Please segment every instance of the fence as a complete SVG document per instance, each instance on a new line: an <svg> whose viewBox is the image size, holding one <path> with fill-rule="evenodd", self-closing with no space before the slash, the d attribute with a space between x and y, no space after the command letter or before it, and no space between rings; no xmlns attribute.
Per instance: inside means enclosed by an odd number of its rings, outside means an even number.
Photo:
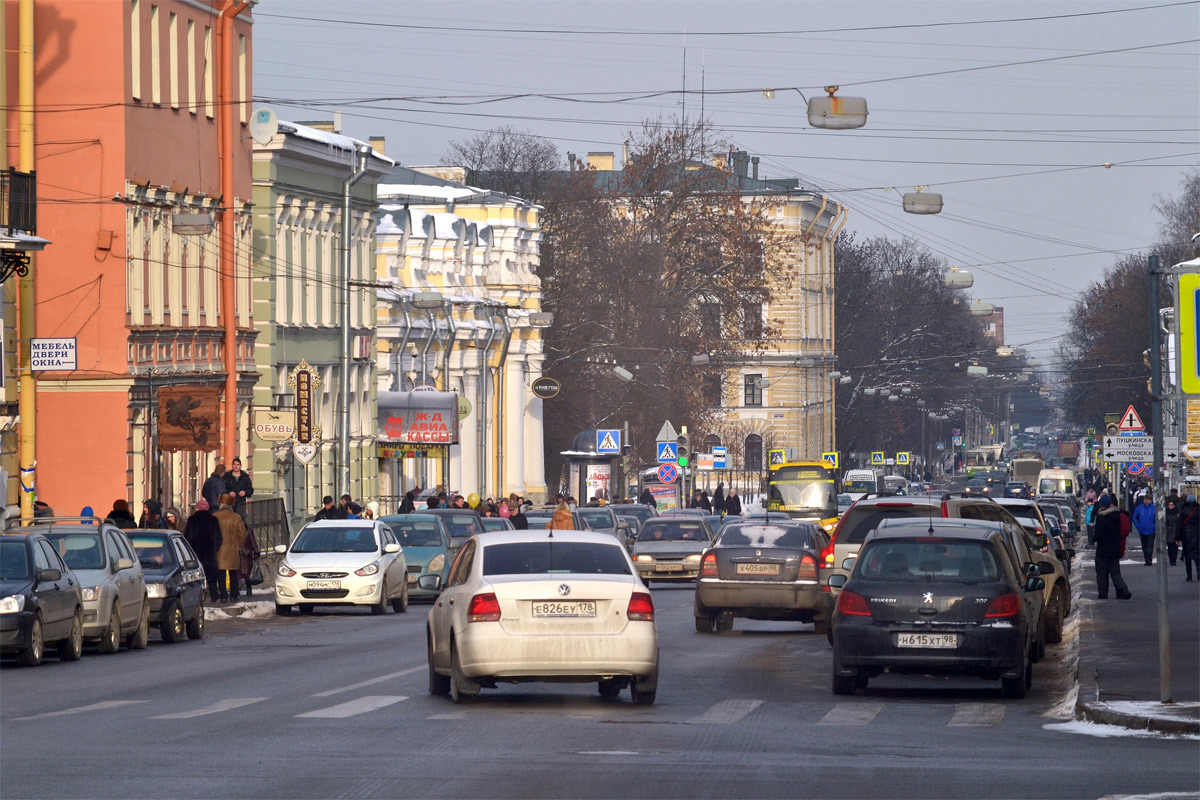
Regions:
<svg viewBox="0 0 1200 800"><path fill-rule="evenodd" d="M278 544L288 545L291 540L290 527L283 499L279 497L252 497L246 501L244 513L246 524L252 528L259 547L265 554Z"/></svg>
<svg viewBox="0 0 1200 800"><path fill-rule="evenodd" d="M18 231L30 234L36 234L36 176L34 172L24 173L11 168L0 172L0 228L6 229L10 235Z"/></svg>

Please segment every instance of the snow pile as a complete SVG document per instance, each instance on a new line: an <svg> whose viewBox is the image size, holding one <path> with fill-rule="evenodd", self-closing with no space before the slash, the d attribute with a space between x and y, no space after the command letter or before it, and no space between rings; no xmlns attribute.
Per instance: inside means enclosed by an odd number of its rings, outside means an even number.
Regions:
<svg viewBox="0 0 1200 800"><path fill-rule="evenodd" d="M1100 724L1082 720L1074 720L1066 722L1045 724L1041 728L1051 731L1080 734L1104 738L1115 738L1119 737L1136 738L1171 739L1200 741L1200 735L1190 734L1169 734L1129 728L1124 726Z"/></svg>
<svg viewBox="0 0 1200 800"><path fill-rule="evenodd" d="M211 621L215 620L238 619L246 620L251 619L263 619L274 615L275 611L274 601L249 601L237 603L222 607L209 606L205 608L205 619Z"/></svg>

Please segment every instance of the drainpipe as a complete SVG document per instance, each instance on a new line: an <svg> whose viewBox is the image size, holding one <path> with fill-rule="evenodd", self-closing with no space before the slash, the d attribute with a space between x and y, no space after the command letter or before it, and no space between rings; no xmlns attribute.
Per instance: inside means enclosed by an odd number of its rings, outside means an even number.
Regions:
<svg viewBox="0 0 1200 800"><path fill-rule="evenodd" d="M422 362L421 365L421 373L422 385L425 384L428 376L427 363L427 355L433 343L436 330L435 324L436 322L432 311L426 311L429 325L426 341L421 353Z"/></svg>
<svg viewBox="0 0 1200 800"><path fill-rule="evenodd" d="M371 150L370 145L361 145L356 149L353 173L343 181L340 240L340 287L342 303L341 326L340 383L339 393L342 410L339 431L339 455L341 475L341 493L351 494L350 442L350 360L351 338L351 253L352 247L351 236L352 188L366 173Z"/></svg>
<svg viewBox="0 0 1200 800"><path fill-rule="evenodd" d="M508 307L502 304L498 309L505 332L505 337L500 351L496 372L495 390L496 394L495 407L495 473L497 481L497 493L503 493L504 489L503 475L504 415L504 401L506 386L504 370L513 333L513 329L507 315Z"/></svg>
<svg viewBox="0 0 1200 800"><path fill-rule="evenodd" d="M393 370L394 368L393 391L402 391L403 359L406 348L411 336L411 316L408 311L407 304L401 301L400 305L400 309L403 314L405 319L404 336L394 358Z"/></svg>
<svg viewBox="0 0 1200 800"><path fill-rule="evenodd" d="M235 176L234 151L241 145L234 119L235 112L232 58L233 22L250 4L249 0L226 0L218 21L216 67L217 71L216 106L218 133L219 190L222 198L219 228L221 314L223 329L223 367L225 371L224 402L223 460L228 465L237 454L237 390L238 368L236 354L237 334L234 235L236 221L234 204Z"/></svg>
<svg viewBox="0 0 1200 800"><path fill-rule="evenodd" d="M31 368L31 341L35 334L35 307L34 276L32 269L29 275L17 277L19 344L20 359L18 408L20 417L19 452L19 487L21 519L32 519L36 494L35 470L36 462L36 387ZM34 133L34 0L21 0L19 7L18 48L18 79L19 125L18 146L19 170L31 173L35 168Z"/></svg>
<svg viewBox="0 0 1200 800"><path fill-rule="evenodd" d="M487 377L490 358L490 349L495 340L496 328L494 322L490 325L487 342L481 353L478 393L477 425L478 491L486 493L486 418L485 414L487 393L486 392Z"/></svg>
<svg viewBox="0 0 1200 800"><path fill-rule="evenodd" d="M450 386L450 366L451 356L456 340L457 328L453 316L453 311L452 302L448 299L444 299L444 309L446 316L448 331L448 340L444 352L443 379L443 391L451 391Z"/></svg>

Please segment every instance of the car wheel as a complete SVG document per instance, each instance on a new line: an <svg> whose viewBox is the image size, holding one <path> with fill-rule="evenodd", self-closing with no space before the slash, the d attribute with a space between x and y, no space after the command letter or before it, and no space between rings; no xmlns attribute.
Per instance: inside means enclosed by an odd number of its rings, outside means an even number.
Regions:
<svg viewBox="0 0 1200 800"><path fill-rule="evenodd" d="M734 623L734 617L732 612L725 611L719 613L714 620L714 624L715 630L719 633L732 631Z"/></svg>
<svg viewBox="0 0 1200 800"><path fill-rule="evenodd" d="M653 705L656 699L657 681L657 671L651 675L640 678L635 676L630 682L631 697L634 704L644 706Z"/></svg>
<svg viewBox="0 0 1200 800"><path fill-rule="evenodd" d="M171 643L181 642L186 636L186 627L184 623L182 609L178 602L174 602L160 626L160 633L164 641Z"/></svg>
<svg viewBox="0 0 1200 800"><path fill-rule="evenodd" d="M623 687L622 682L618 679L608 679L598 681L598 690L601 697L609 700L616 699L620 694Z"/></svg>
<svg viewBox="0 0 1200 800"><path fill-rule="evenodd" d="M1026 690L1032 687L1033 677L1033 668L1032 663L1026 663L1024 681Z"/></svg>
<svg viewBox="0 0 1200 800"><path fill-rule="evenodd" d="M277 602L275 605L275 613L279 616L290 616L292 609L292 605L284 605Z"/></svg>
<svg viewBox="0 0 1200 800"><path fill-rule="evenodd" d="M389 602L387 598L387 588L386 583L381 583L379 599L377 603L371 606L371 613L375 615L382 615L386 613Z"/></svg>
<svg viewBox="0 0 1200 800"><path fill-rule="evenodd" d="M853 695L855 686L855 676L843 676L835 673L832 677L831 689L833 694L838 695Z"/></svg>
<svg viewBox="0 0 1200 800"><path fill-rule="evenodd" d="M73 619L71 632L69 638L59 642L57 646L57 653L61 661L76 661L81 657L83 648L82 629L82 610L77 610Z"/></svg>
<svg viewBox="0 0 1200 800"><path fill-rule="evenodd" d="M187 624L186 632L189 639L194 640L202 639L204 635L205 625L205 607L202 601L198 606L193 617Z"/></svg>
<svg viewBox="0 0 1200 800"><path fill-rule="evenodd" d="M110 612L110 624L98 646L98 652L105 654L112 654L118 652L121 641L121 623L118 605L114 604Z"/></svg>
<svg viewBox="0 0 1200 800"><path fill-rule="evenodd" d="M17 654L17 663L23 666L37 666L41 664L44 653L44 631L40 611L31 622L29 646Z"/></svg>
<svg viewBox="0 0 1200 800"><path fill-rule="evenodd" d="M144 599L141 611L139 615L139 621L136 630L126 638L126 645L131 649L147 649L149 638L149 623L150 609L148 600Z"/></svg>
<svg viewBox="0 0 1200 800"><path fill-rule="evenodd" d="M698 633L707 634L713 633L714 629L714 623L712 618L708 616L695 616L695 628Z"/></svg>
<svg viewBox="0 0 1200 800"><path fill-rule="evenodd" d="M1002 696L1007 699L1020 699L1026 697L1027 687L1027 675L1031 675L1032 665L1031 660L1025 659L1025 668L1019 676L1011 678L1001 678L1001 688Z"/></svg>
<svg viewBox="0 0 1200 800"><path fill-rule="evenodd" d="M1062 590L1059 586L1053 591L1051 605L1047 610L1044 625L1044 640L1052 644L1061 643L1063 637Z"/></svg>
<svg viewBox="0 0 1200 800"><path fill-rule="evenodd" d="M452 701L459 704L471 702L478 696L480 689L479 683L465 676L462 671L455 642L452 638L450 646L451 664L450 693Z"/></svg>
<svg viewBox="0 0 1200 800"><path fill-rule="evenodd" d="M448 695L451 690L451 677L437 672L434 666L434 658L431 641L427 632L427 655L429 678L429 690L430 694L443 697Z"/></svg>
<svg viewBox="0 0 1200 800"><path fill-rule="evenodd" d="M409 596L407 587L407 583L404 584L400 598L392 601L392 607L394 612L399 613L404 613L407 611L409 602Z"/></svg>

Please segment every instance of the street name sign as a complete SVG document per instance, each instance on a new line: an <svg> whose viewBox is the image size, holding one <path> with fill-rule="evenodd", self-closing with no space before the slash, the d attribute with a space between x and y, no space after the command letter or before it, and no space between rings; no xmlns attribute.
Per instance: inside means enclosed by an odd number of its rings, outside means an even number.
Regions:
<svg viewBox="0 0 1200 800"><path fill-rule="evenodd" d="M1154 439L1148 436L1105 436L1103 442L1103 459L1108 462L1122 462L1131 463L1151 461L1153 457ZM1170 437L1175 445L1173 452L1178 453L1178 437ZM1164 453L1168 449L1164 441Z"/></svg>

